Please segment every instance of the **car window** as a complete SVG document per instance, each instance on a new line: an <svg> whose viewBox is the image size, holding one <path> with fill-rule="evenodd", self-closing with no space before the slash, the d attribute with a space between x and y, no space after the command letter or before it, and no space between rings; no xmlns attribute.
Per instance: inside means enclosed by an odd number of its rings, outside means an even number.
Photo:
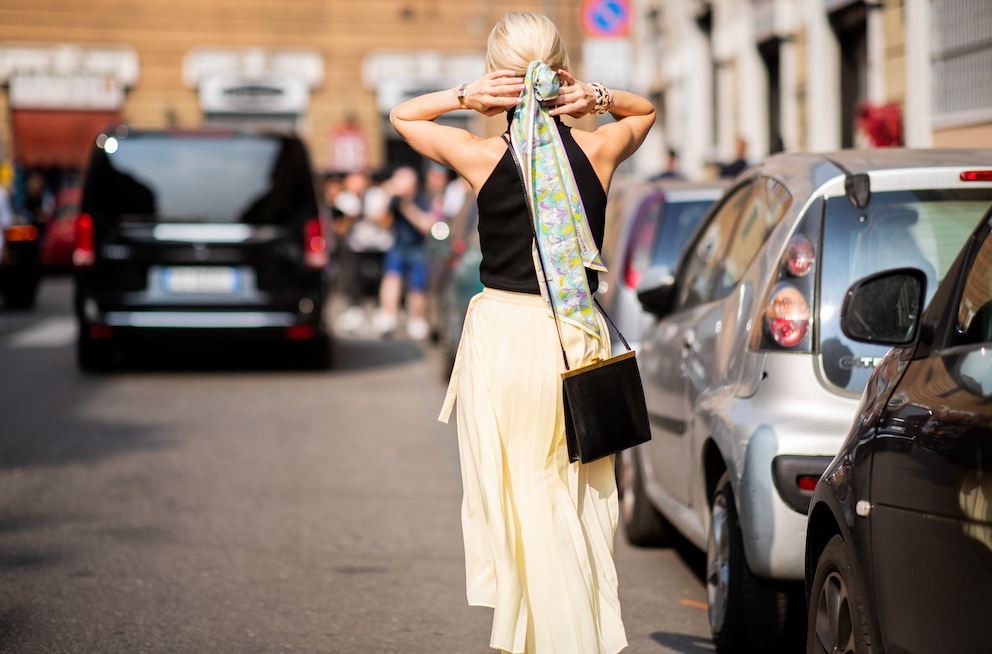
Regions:
<svg viewBox="0 0 992 654"><path fill-rule="evenodd" d="M861 392L877 362L888 348L849 341L840 330L838 313L848 287L862 277L882 270L908 266L923 270L927 277L927 302L992 201L992 189L973 188L880 192L873 193L868 208L859 210L842 197L828 199L823 227L819 340L823 357L822 368L829 382L842 389L855 393Z"/></svg>
<svg viewBox="0 0 992 654"><path fill-rule="evenodd" d="M969 345L992 342L992 238L986 237L967 275L956 315L956 327L949 339L948 346Z"/></svg>
<svg viewBox="0 0 992 654"><path fill-rule="evenodd" d="M315 215L316 210L309 164L302 146L293 139L263 135L221 135L201 137L189 135L152 134L116 139L113 148L105 147L97 151L88 176L86 194L88 202L87 211L106 219L124 223L161 222L183 222L283 224L291 220Z"/></svg>
<svg viewBox="0 0 992 654"><path fill-rule="evenodd" d="M710 218L688 255L684 266L680 273L680 288L678 302L678 308L687 308L711 300L717 285L718 277L723 271L722 261L731 245L734 231L740 217L748 211L753 201L753 184L749 183L729 192L726 198Z"/></svg>
<svg viewBox="0 0 992 654"><path fill-rule="evenodd" d="M754 185L753 201L747 204L722 263L722 267L716 276L716 283L711 299L724 297L731 292L755 257L769 234L784 216L791 202L791 197L783 185L770 178L762 178Z"/></svg>
<svg viewBox="0 0 992 654"><path fill-rule="evenodd" d="M668 202L658 208L661 212L660 219L661 228L655 236L651 258L651 265L667 264L674 267L677 263L682 251L708 210L713 205L713 200L696 200L692 201Z"/></svg>

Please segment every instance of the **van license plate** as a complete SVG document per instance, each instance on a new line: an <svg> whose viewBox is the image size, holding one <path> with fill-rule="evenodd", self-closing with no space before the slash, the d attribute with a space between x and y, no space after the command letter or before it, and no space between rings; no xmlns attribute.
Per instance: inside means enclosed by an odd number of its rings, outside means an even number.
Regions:
<svg viewBox="0 0 992 654"><path fill-rule="evenodd" d="M237 269L230 267L168 267L163 272L163 287L165 291L176 293L226 293L238 290L240 283Z"/></svg>

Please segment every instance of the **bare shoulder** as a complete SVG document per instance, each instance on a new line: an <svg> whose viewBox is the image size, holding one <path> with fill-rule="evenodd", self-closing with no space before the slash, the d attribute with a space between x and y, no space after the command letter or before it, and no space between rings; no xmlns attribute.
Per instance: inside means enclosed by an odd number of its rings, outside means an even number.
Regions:
<svg viewBox="0 0 992 654"><path fill-rule="evenodd" d="M572 135L576 143L589 160L597 174L603 186L604 190L608 190L613 175L618 164L615 143L611 141L608 130L604 133L601 128L594 131L589 131L577 128L572 128Z"/></svg>
<svg viewBox="0 0 992 654"><path fill-rule="evenodd" d="M491 175L496 166L507 151L506 142L500 137L491 137L485 138L473 136L463 142L458 150L450 153L450 162L453 169L466 179L477 195Z"/></svg>

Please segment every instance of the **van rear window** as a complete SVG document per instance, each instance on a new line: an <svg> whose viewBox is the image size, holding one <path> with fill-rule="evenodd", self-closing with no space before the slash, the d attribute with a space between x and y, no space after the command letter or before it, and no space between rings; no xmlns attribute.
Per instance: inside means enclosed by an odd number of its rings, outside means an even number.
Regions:
<svg viewBox="0 0 992 654"><path fill-rule="evenodd" d="M198 135L161 133L135 135L115 140L115 148L97 149L87 175L84 212L118 223L226 223L282 224L316 214L312 177L304 147L295 139L269 135Z"/></svg>

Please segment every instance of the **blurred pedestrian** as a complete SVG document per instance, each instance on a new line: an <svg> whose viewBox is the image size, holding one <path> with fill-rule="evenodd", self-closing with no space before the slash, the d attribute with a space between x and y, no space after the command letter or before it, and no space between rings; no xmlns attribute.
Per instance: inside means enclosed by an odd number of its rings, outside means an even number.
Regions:
<svg viewBox="0 0 992 654"><path fill-rule="evenodd" d="M735 141L735 157L732 161L721 166L720 175L723 178L731 178L735 177L741 172L746 169L748 165L747 156L747 141L742 137L737 137Z"/></svg>
<svg viewBox="0 0 992 654"><path fill-rule="evenodd" d="M568 68L568 59L556 25L543 15L516 11L505 14L489 35L485 75L453 89L425 94L401 103L391 112L391 123L416 151L464 176L477 196L482 257L480 276L485 288L469 306L449 389L439 419L446 422L455 403L464 490L462 513L469 604L495 608L490 646L504 652L525 653L614 654L628 644L621 618L613 551L619 505L612 456L587 464L568 462L561 395L562 347L548 304L553 301L569 363L575 367L609 355L610 340L605 323L592 304L605 221L607 192L617 167L641 145L656 117L651 103L637 95L574 79ZM501 137L484 138L434 120L460 108L491 116L507 112L508 130ZM543 299L533 256L536 232L546 259L550 300ZM569 127L560 118L610 113L613 118L590 131ZM532 197L542 199L530 206L505 138L509 138L525 166L523 174Z"/></svg>
<svg viewBox="0 0 992 654"><path fill-rule="evenodd" d="M0 260L2 260L4 255L5 239L5 230L14 224L14 216L9 193L5 185L0 180Z"/></svg>
<svg viewBox="0 0 992 654"><path fill-rule="evenodd" d="M670 179L682 179L683 176L679 168L679 160L678 153L673 149L668 149L665 169L659 173L650 178L651 180Z"/></svg>
<svg viewBox="0 0 992 654"><path fill-rule="evenodd" d="M385 256L379 299L380 307L373 326L381 336L391 336L398 326L401 303L405 300L406 313L405 332L413 340L422 340L429 336L430 328L426 318L426 296L429 275L426 245L426 238L436 221L426 197L419 197L419 179L415 170L407 166L402 166L395 171L388 181L387 188L390 195L389 210L393 227L394 243Z"/></svg>
<svg viewBox="0 0 992 654"><path fill-rule="evenodd" d="M54 216L55 204L55 197L48 188L44 174L39 170L33 170L27 173L24 184L24 194L22 211L31 223L37 227L40 241L50 220Z"/></svg>
<svg viewBox="0 0 992 654"><path fill-rule="evenodd" d="M470 212L474 208L475 202L470 188L462 178L446 167L430 162L425 175L424 194L434 223L427 239L428 272L426 317L432 333L439 336L441 329L441 286L451 263L452 256L459 254L454 248L464 247L464 233Z"/></svg>
<svg viewBox="0 0 992 654"><path fill-rule="evenodd" d="M339 214L337 232L341 232L342 253L342 269L341 280L347 307L335 323L336 327L347 332L356 332L368 324L368 315L377 306L385 254L392 246L394 239L388 208L388 196L367 171L358 171L345 174L340 192L335 195L335 208Z"/></svg>

